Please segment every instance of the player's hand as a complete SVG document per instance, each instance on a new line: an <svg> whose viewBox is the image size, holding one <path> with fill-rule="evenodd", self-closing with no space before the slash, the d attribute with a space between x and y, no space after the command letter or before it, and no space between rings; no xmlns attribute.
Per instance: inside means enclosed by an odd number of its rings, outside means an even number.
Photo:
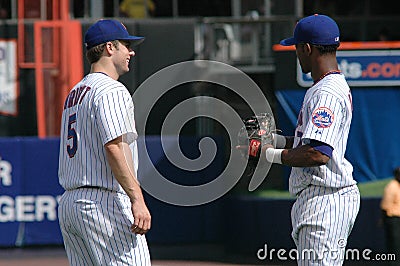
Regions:
<svg viewBox="0 0 400 266"><path fill-rule="evenodd" d="M264 159L265 161L266 159L266 150L269 148L276 148L272 145L270 144L266 144L264 145L263 145L261 149L261 153L260 157Z"/></svg>
<svg viewBox="0 0 400 266"><path fill-rule="evenodd" d="M132 204L131 208L134 218L134 224L132 224L131 229L132 233L140 234L144 234L148 232L150 230L151 226L151 216L149 211L146 205L143 200L135 200Z"/></svg>

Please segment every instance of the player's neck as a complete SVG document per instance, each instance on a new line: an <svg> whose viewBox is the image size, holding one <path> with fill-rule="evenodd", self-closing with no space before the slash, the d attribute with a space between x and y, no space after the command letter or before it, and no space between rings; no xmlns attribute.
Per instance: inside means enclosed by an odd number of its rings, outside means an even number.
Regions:
<svg viewBox="0 0 400 266"><path fill-rule="evenodd" d="M312 63L311 75L314 82L314 85L324 78L325 77L333 73L337 73L339 70L337 61L336 57L332 54L326 54L322 55L314 56Z"/></svg>
<svg viewBox="0 0 400 266"><path fill-rule="evenodd" d="M92 64L91 67L90 73L103 73L115 80L118 80L119 76L114 69L111 68L110 65L105 63L100 59L98 62Z"/></svg>
<svg viewBox="0 0 400 266"><path fill-rule="evenodd" d="M340 70L336 69L332 70L330 70L322 74L316 79L314 81L313 85L317 84L320 81L327 76L333 74L340 74L341 72Z"/></svg>

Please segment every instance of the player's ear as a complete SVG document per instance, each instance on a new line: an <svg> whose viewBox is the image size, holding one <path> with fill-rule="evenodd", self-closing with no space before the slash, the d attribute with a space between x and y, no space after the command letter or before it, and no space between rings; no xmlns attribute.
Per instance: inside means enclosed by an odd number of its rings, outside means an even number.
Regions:
<svg viewBox="0 0 400 266"><path fill-rule="evenodd" d="M107 42L105 45L105 52L106 50L108 54L111 54L115 48L115 47L112 42Z"/></svg>
<svg viewBox="0 0 400 266"><path fill-rule="evenodd" d="M296 49L298 49L301 53L306 55L310 55L311 51L311 45L308 43L300 43L296 45Z"/></svg>
<svg viewBox="0 0 400 266"><path fill-rule="evenodd" d="M310 55L312 51L312 45L308 43L306 43L303 45L303 49L305 50L303 50L305 54Z"/></svg>

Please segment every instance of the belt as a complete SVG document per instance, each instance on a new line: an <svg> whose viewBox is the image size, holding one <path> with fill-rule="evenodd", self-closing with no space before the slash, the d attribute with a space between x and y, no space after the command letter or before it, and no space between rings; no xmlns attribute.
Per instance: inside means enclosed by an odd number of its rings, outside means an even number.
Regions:
<svg viewBox="0 0 400 266"><path fill-rule="evenodd" d="M348 188L349 190L345 192L347 192L351 190L353 188L357 188L357 185L355 184L343 187L330 187L318 186L311 184L309 184L309 185L300 191L296 194L296 197L299 197L301 193L307 189L312 188L310 187L315 187L315 188L319 187L323 189L325 191L321 193L316 193L319 195L325 194L329 194L337 192L340 190Z"/></svg>
<svg viewBox="0 0 400 266"><path fill-rule="evenodd" d="M105 189L105 188L97 186L96 186L84 185L86 186L81 186L76 189L82 189L83 188L88 189L86 188L91 189Z"/></svg>
<svg viewBox="0 0 400 266"><path fill-rule="evenodd" d="M78 187L75 189L96 189L106 191L113 192L117 192L119 191L115 191L104 187L97 186L85 185L83 186Z"/></svg>

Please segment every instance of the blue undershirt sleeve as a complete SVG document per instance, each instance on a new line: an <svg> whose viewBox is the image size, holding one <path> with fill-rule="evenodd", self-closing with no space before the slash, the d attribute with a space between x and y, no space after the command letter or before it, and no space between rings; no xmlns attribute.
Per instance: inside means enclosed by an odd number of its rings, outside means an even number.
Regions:
<svg viewBox="0 0 400 266"><path fill-rule="evenodd" d="M311 139L309 144L308 144L316 150L322 153L331 158L332 156L333 148L329 145L325 143L320 141L314 140Z"/></svg>

